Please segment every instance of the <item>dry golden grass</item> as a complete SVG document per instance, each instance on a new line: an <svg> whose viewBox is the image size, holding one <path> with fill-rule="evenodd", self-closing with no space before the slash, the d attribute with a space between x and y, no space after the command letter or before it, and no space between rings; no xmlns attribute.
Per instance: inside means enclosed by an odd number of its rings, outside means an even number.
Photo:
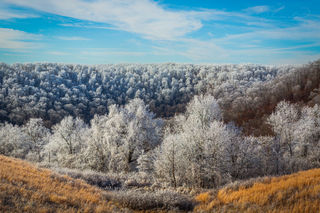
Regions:
<svg viewBox="0 0 320 213"><path fill-rule="evenodd" d="M73 179L69 177L58 175L46 169L40 169L24 161L3 156L0 155L0 212L113 212L119 209L113 204L105 200L100 190L87 184L82 181Z"/></svg>
<svg viewBox="0 0 320 213"><path fill-rule="evenodd" d="M111 212L120 211L116 204L106 200L106 198L102 191L79 180L75 180L67 176L58 175L47 169L40 169L24 161L12 158L6 157L0 155L0 212ZM320 169L314 169L280 177L258 179L248 184L241 184L238 186L226 187L216 192L207 192L200 194L194 199L200 203L194 210L197 212L201 211L208 212L320 212ZM161 212L161 210L151 210L143 212Z"/></svg>
<svg viewBox="0 0 320 213"><path fill-rule="evenodd" d="M279 177L267 178L263 181L254 183L250 186L241 185L233 189L230 187L226 187L220 190L216 194L204 193L199 195L195 198L201 203L195 208L195 211L224 212L320 212L320 169L314 169L312 170L304 171L289 175Z"/></svg>
<svg viewBox="0 0 320 213"><path fill-rule="evenodd" d="M196 196L195 200L201 203L208 203L210 201L211 197L209 193L210 192L204 192L206 193L202 193Z"/></svg>

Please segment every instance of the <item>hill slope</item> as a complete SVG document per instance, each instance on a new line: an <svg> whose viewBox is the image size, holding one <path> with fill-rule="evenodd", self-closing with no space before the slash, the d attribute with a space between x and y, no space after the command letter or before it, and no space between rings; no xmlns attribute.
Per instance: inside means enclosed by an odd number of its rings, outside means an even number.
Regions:
<svg viewBox="0 0 320 213"><path fill-rule="evenodd" d="M75 180L69 177L58 175L46 169L39 169L24 161L0 155L0 212L113 212L121 210L110 202L106 201L102 191L87 184L79 180ZM279 177L271 177L252 179L241 183L236 182L225 187L218 191L213 191L200 194L195 199L200 203L194 210L197 212L258 212L319 212L320 208L320 169L315 169Z"/></svg>
<svg viewBox="0 0 320 213"><path fill-rule="evenodd" d="M108 212L118 210L115 206L103 198L101 191L79 180L75 180L66 176L56 175L49 170L37 168L24 161L0 155L0 212L79 212Z"/></svg>
<svg viewBox="0 0 320 213"><path fill-rule="evenodd" d="M25 64L16 64L8 65L0 62L0 122L8 121L17 124L22 124L31 117L43 118L49 126L59 122L67 115L79 117L88 122L92 119L95 114L105 114L109 106L114 104L123 105L135 98L139 98L149 105L151 110L159 116L164 117L170 117L177 113L184 112L186 104L191 100L194 95L203 93L210 87L215 88L222 97L226 96L225 91L242 93L254 83L268 81L279 75L295 70L295 66L281 66L241 65L209 65L175 64L170 63L162 64L128 64L106 65L91 65L93 66L49 63Z"/></svg>
<svg viewBox="0 0 320 213"><path fill-rule="evenodd" d="M305 212L320 212L320 169L314 169L289 175L278 177L254 179L238 184L232 184L216 192L209 192L200 194L196 198L201 204L197 206L196 211L223 212Z"/></svg>

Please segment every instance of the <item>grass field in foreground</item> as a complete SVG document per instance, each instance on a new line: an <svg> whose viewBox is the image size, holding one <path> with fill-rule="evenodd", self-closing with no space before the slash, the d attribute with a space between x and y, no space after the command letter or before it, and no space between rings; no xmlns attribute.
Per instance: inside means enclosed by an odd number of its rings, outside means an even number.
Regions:
<svg viewBox="0 0 320 213"><path fill-rule="evenodd" d="M196 200L201 203L196 207L195 211L222 212L293 212L320 212L320 169L314 169L312 170L304 171L285 176L264 178L255 179L236 184L231 184L215 192L208 192L200 194L196 197Z"/></svg>
<svg viewBox="0 0 320 213"><path fill-rule="evenodd" d="M110 202L105 201L100 190L87 184L82 181L73 179L69 177L58 175L46 169L40 169L24 161L0 155L0 212L82 212L112 212L117 211L117 207Z"/></svg>
<svg viewBox="0 0 320 213"><path fill-rule="evenodd" d="M41 169L24 161L0 155L0 212L117 212L121 211L114 202L108 201L101 190L87 184L80 180L76 180L66 176L59 175L47 169ZM320 212L320 169L314 169L280 177L270 177L253 179L246 181L233 183L217 191L211 191L200 194L195 198L199 203L194 210L196 212L301 212Z"/></svg>

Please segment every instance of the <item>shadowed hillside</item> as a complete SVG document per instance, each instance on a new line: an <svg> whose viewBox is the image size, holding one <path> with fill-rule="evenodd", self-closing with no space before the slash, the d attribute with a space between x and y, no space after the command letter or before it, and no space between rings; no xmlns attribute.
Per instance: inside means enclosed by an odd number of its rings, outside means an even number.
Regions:
<svg viewBox="0 0 320 213"><path fill-rule="evenodd" d="M295 69L282 75L278 75L273 79L269 81L260 82L250 87L244 93L234 92L237 90L234 90L228 93L221 93L224 95L220 97L217 89L210 91L219 101L220 106L223 110L225 120L234 122L243 128L245 134L250 135L268 135L272 134L270 127L265 122L267 118L275 109L278 103L285 100L290 102L299 104L302 106L313 106L316 104L320 104L320 96L319 92L320 84L320 59L311 63Z"/></svg>
<svg viewBox="0 0 320 213"><path fill-rule="evenodd" d="M315 169L311 170L305 171L279 177L272 177L254 179L239 183L236 182L229 185L216 192L209 192L200 194L196 198L201 204L196 209L196 211L221 212L303 212L319 212L320 208L320 169Z"/></svg>
<svg viewBox="0 0 320 213"><path fill-rule="evenodd" d="M79 212L104 212L117 211L116 207L109 202L105 201L102 196L101 191L79 180L75 180L68 177L55 174L48 170L37 168L23 161L12 158L5 157L0 155L0 212Z"/></svg>

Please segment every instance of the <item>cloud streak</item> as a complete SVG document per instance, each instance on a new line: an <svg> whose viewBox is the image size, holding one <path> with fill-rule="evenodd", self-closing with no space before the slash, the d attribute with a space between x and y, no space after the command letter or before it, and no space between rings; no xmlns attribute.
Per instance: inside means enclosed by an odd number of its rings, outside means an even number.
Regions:
<svg viewBox="0 0 320 213"><path fill-rule="evenodd" d="M259 14L264 13L269 11L270 9L268 6L264 5L262 6L258 6L250 7L244 10L245 12Z"/></svg>
<svg viewBox="0 0 320 213"><path fill-rule="evenodd" d="M164 8L157 3L149 0L111 0L105 1L99 0L95 1L73 0L67 1L45 0L47 1L39 0L5 0L5 2L46 12L78 19L91 21L109 24L117 29L141 35L145 38L156 40L173 40L184 36L189 33L197 30L202 27L201 19L209 15L206 11L171 11Z"/></svg>
<svg viewBox="0 0 320 213"><path fill-rule="evenodd" d="M58 56L65 56L70 55L70 53L58 51L51 51L47 52L48 54Z"/></svg>
<svg viewBox="0 0 320 213"><path fill-rule="evenodd" d="M115 56L113 55L120 56L143 56L147 54L146 52L132 51L127 51L115 50L103 48L93 48L83 51L80 52L81 55L92 56Z"/></svg>
<svg viewBox="0 0 320 213"><path fill-rule="evenodd" d="M61 40L72 41L81 41L92 40L87 38L76 36L69 36L71 37L65 36L58 36L57 38Z"/></svg>
<svg viewBox="0 0 320 213"><path fill-rule="evenodd" d="M25 18L34 18L38 17L37 15L20 11L9 8L8 5L2 2L0 2L0 20L4 20L16 18L22 19Z"/></svg>
<svg viewBox="0 0 320 213"><path fill-rule="evenodd" d="M32 14L24 13L20 13L16 11L9 10L0 8L0 20L3 20L15 18L35 18L39 16L37 16Z"/></svg>
<svg viewBox="0 0 320 213"><path fill-rule="evenodd" d="M40 35L32 34L17 30L6 28L0 28L0 48L3 49L18 51L22 51L23 50L36 48L40 46L40 44L35 42L35 41L40 39L41 37Z"/></svg>

